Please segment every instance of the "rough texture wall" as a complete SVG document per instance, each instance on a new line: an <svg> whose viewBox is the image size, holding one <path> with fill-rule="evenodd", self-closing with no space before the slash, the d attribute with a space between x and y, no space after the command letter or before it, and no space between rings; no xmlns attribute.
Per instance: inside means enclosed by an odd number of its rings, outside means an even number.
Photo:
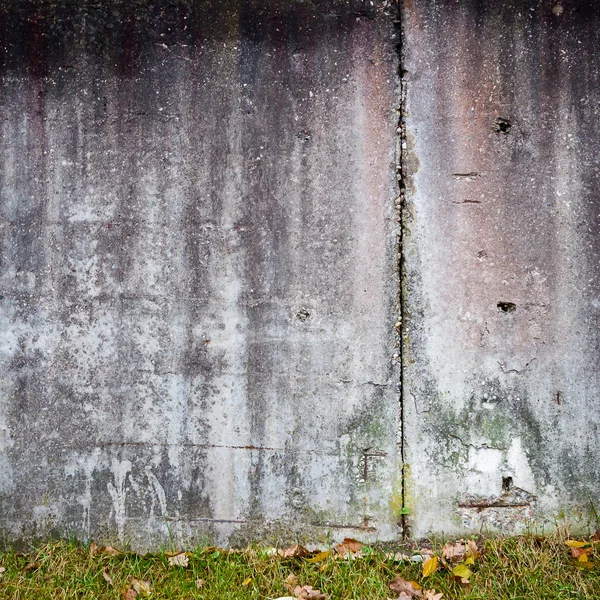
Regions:
<svg viewBox="0 0 600 600"><path fill-rule="evenodd" d="M406 152L405 267L404 410L407 501L414 535L519 528L529 517L550 524L562 513L582 525L600 493L599 407L600 387L600 237L600 145L600 6L594 1L403 0L403 16L406 89Z"/></svg>
<svg viewBox="0 0 600 600"><path fill-rule="evenodd" d="M138 549L209 541L235 544L254 539L357 535L388 538L396 536L398 471L396 456L399 398L393 365L396 240L394 150L398 100L394 7L385 1L300 0L59 2L0 2L0 530L9 540L66 532L101 542L129 542Z"/></svg>

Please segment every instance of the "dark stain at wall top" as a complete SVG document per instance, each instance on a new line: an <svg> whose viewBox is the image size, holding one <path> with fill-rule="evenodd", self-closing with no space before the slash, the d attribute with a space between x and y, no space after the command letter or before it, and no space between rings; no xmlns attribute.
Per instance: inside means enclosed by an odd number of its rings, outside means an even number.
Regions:
<svg viewBox="0 0 600 600"><path fill-rule="evenodd" d="M270 44L273 48L282 47L294 35L303 37L303 44L316 44L325 30L330 31L330 24L323 28L323 21L335 21L341 31L347 31L363 19L374 19L376 12L375 4L354 0L350 2L319 0L310 2L279 0L245 0L171 1L159 2L147 0L81 2L64 0L53 2L41 0L25 2L0 2L0 72L26 72L36 77L44 77L59 69L84 69L83 59L94 57L122 77L133 77L143 68L150 50L157 45L172 51L175 47L185 60L191 58L209 41L234 42L239 32L252 44Z"/></svg>

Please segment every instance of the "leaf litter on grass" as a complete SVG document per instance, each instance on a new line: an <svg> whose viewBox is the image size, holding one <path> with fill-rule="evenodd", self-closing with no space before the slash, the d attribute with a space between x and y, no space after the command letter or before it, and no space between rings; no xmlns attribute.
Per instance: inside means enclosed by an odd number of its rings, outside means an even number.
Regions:
<svg viewBox="0 0 600 600"><path fill-rule="evenodd" d="M155 600L181 598L254 600L258 598L305 600L341 599L382 600L393 593L391 600L451 600L468 599L503 600L516 597L531 600L556 600L568 597L581 598L600 598L600 568L593 563L599 539L570 540L563 534L548 537L524 536L500 539L489 539L480 545L462 540L454 541L452 553L440 545L414 550L407 546L387 546L385 550L368 546L354 546L349 542L331 545L328 556L317 562L307 562L325 550L295 550L286 557L272 549L253 547L233 552L215 548L203 548L187 553L178 552L141 555L112 548L107 552L97 546L84 548L71 542L51 542L24 554L11 550L0 554L0 564L4 570L0 582L0 599L20 600L75 597L103 600L142 600L149 595L141 588L136 590L133 579L146 582ZM417 585L397 591L389 587L398 577ZM423 569L435 555L438 561L436 570L425 578ZM188 566L172 565L168 559L181 554L188 557ZM397 553L412 557L409 561L395 561L392 556ZM459 577L465 568L470 572L470 578ZM411 559L417 555L424 560L422 565ZM360 560L347 561L349 554ZM243 585L250 577L251 585Z"/></svg>

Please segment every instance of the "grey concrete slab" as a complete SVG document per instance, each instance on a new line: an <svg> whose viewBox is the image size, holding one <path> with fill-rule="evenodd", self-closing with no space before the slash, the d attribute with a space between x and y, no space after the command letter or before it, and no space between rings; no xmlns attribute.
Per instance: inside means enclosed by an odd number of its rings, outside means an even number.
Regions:
<svg viewBox="0 0 600 600"><path fill-rule="evenodd" d="M403 15L406 91L406 176L404 306L404 412L407 504L413 533L418 536L433 532L453 535L473 531L516 531L532 519L542 528L561 523L562 517L581 526L594 523L600 480L598 435L600 270L598 264L599 196L600 9L595 1L518 2L465 0L460 2L404 0Z"/></svg>
<svg viewBox="0 0 600 600"><path fill-rule="evenodd" d="M398 518L398 370L392 363L396 296L395 145L398 99L395 4L387 1L192 1L48 2L0 2L0 487L0 530L12 540L58 533L113 544L127 542L140 550L199 542L244 543L249 539L281 540L352 536L395 538Z"/></svg>

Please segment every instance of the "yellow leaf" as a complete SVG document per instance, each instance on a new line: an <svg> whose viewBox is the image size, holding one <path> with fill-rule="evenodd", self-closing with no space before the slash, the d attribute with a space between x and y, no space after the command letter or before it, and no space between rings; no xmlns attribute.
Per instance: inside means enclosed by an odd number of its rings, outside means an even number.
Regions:
<svg viewBox="0 0 600 600"><path fill-rule="evenodd" d="M564 542L567 546L577 548L581 548L586 547L591 545L591 543L589 542L574 540L568 540Z"/></svg>
<svg viewBox="0 0 600 600"><path fill-rule="evenodd" d="M588 555L585 553L579 554L578 561L584 562L588 562Z"/></svg>
<svg viewBox="0 0 600 600"><path fill-rule="evenodd" d="M595 566L592 562L588 561L577 561L573 563L577 568L584 569L591 569Z"/></svg>
<svg viewBox="0 0 600 600"><path fill-rule="evenodd" d="M317 554L313 557L309 559L307 559L307 562L314 563L320 562L326 559L331 553L331 551L325 551Z"/></svg>
<svg viewBox="0 0 600 600"><path fill-rule="evenodd" d="M320 567L320 571L323 572L327 569L327 564L325 564Z"/></svg>
<svg viewBox="0 0 600 600"><path fill-rule="evenodd" d="M452 570L452 572L455 576L460 577L465 579L469 579L472 575L472 573L469 569L466 564L463 563L458 565Z"/></svg>
<svg viewBox="0 0 600 600"><path fill-rule="evenodd" d="M469 556L465 559L464 564L469 565L473 565L475 564L475 560L473 556Z"/></svg>
<svg viewBox="0 0 600 600"><path fill-rule="evenodd" d="M243 583L242 585L245 586L249 585L252 581L252 578L248 577Z"/></svg>
<svg viewBox="0 0 600 600"><path fill-rule="evenodd" d="M427 577L431 575L436 571L438 563L438 559L436 555L430 558L430 559L423 563L423 577Z"/></svg>

